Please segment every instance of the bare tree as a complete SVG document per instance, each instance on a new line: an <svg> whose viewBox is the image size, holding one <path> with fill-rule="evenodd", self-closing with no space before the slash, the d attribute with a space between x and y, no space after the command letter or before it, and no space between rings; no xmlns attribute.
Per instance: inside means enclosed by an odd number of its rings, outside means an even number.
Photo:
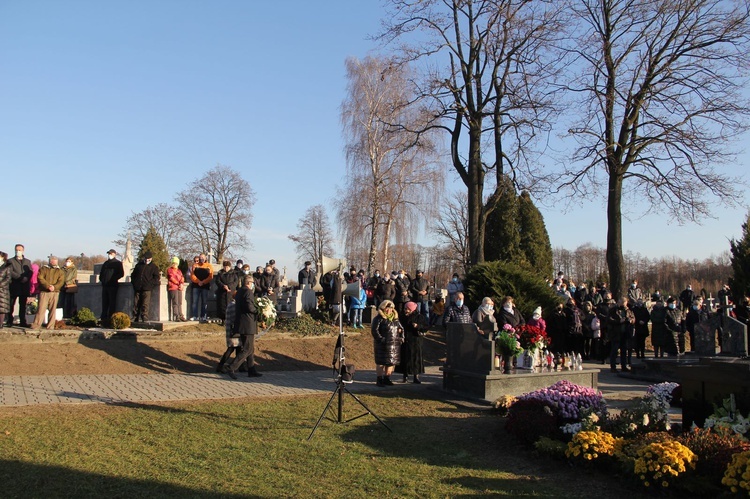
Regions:
<svg viewBox="0 0 750 499"><path fill-rule="evenodd" d="M539 135L549 131L554 108L548 88L555 73L555 52L548 49L563 26L561 2L532 2L525 0L390 0L392 9L380 39L386 42L403 41L400 53L406 61L423 61L426 75L417 85L420 100L431 109L434 118L430 126L449 134L452 165L467 188L469 261L473 264L484 261L484 230L487 217L494 209L504 190L502 176L509 175L517 186L531 188L540 173L531 168L535 141ZM416 31L418 41L410 45L409 36Z"/></svg>
<svg viewBox="0 0 750 499"><path fill-rule="evenodd" d="M315 205L308 209L303 217L299 219L297 226L299 232L295 235L288 235L289 239L294 242L298 256L299 263L308 260L316 264L322 260L322 256L333 256L333 238L327 213L323 205Z"/></svg>
<svg viewBox="0 0 750 499"><path fill-rule="evenodd" d="M160 203L149 207L128 217L124 230L119 235L120 239L113 241L115 245L124 246L128 237L130 237L134 247L139 247L149 228L153 227L162 239L170 255L180 255L185 257L200 250L195 244L191 244L190 238L186 238L184 213L177 207L164 203Z"/></svg>
<svg viewBox="0 0 750 499"><path fill-rule="evenodd" d="M470 260L469 258L468 233L467 198L465 192L456 193L445 203L442 206L436 225L431 228L432 233L438 237L438 241L449 248L453 265L459 266L464 274L467 272Z"/></svg>
<svg viewBox="0 0 750 499"><path fill-rule="evenodd" d="M425 118L414 106L410 106L411 88L407 84L408 69L404 66L397 66L391 59L368 57L362 60L351 58L346 61L349 84L346 98L342 105L341 119L346 140L347 176L344 188L339 190L340 199L356 198L355 202L342 202L338 208L339 229L344 237L347 255L358 254L367 249L367 272L371 272L379 262L385 272L388 266L388 251L393 238L397 244L409 244L418 233L419 216L426 220L435 204L436 194L442 191L442 171L434 162L434 148L428 133L417 134L408 130L420 127ZM378 252L382 257L376 262Z"/></svg>
<svg viewBox="0 0 750 499"><path fill-rule="evenodd" d="M214 262L219 263L223 261L225 254L234 248L239 249L248 248L247 234L252 224L252 210L255 200L255 195L249 184L239 173L227 166L217 165L200 178L189 183L186 189L176 195L179 210L185 220L184 229L195 241L199 242L202 252L214 255Z"/></svg>
<svg viewBox="0 0 750 499"><path fill-rule="evenodd" d="M574 159L579 167L569 169L567 181L563 185L577 191L607 191L607 259L613 295L622 296L626 281L622 242L622 201L631 198L648 201L654 206L667 207L682 222L694 222L711 210L705 195L714 195L719 202L733 203L739 182L717 171L713 165L734 158L728 145L747 129L748 103L741 93L747 80L750 25L748 0L583 0L570 4L580 23L575 28L577 36L570 51L576 56L569 66L574 73L568 89L581 98L575 105L582 113L569 130L579 143Z"/></svg>

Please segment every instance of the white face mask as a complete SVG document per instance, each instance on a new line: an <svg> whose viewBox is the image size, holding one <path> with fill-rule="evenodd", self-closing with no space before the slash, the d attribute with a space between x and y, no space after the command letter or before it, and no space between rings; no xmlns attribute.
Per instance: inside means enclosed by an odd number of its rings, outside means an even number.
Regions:
<svg viewBox="0 0 750 499"><path fill-rule="evenodd" d="M68 260L65 264L66 267L69 267L73 266L73 263L69 261Z"/></svg>
<svg viewBox="0 0 750 499"><path fill-rule="evenodd" d="M5 263L5 259L4 258L0 258L0 265L3 265Z"/></svg>
<svg viewBox="0 0 750 499"><path fill-rule="evenodd" d="M17 258L22 258L23 256L23 251L16 251L15 254Z"/></svg>
<svg viewBox="0 0 750 499"><path fill-rule="evenodd" d="M152 259L146 259L146 264L150 264L152 261Z"/></svg>
<svg viewBox="0 0 750 499"><path fill-rule="evenodd" d="M513 308L512 304L505 304L503 307L504 310L508 312L513 312Z"/></svg>
<svg viewBox="0 0 750 499"><path fill-rule="evenodd" d="M115 258L115 255L110 253L109 255L108 253L108 259L111 260Z"/></svg>

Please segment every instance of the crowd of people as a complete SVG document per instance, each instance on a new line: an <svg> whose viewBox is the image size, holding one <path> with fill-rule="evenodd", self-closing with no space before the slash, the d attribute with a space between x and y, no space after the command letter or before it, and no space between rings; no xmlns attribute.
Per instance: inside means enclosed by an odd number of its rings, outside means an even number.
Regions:
<svg viewBox="0 0 750 499"><path fill-rule="evenodd" d="M62 308L64 318L72 316L76 310L76 294L78 290L77 269L73 258L67 258L61 268L58 257L50 255L47 263L40 267L25 257L25 246L17 243L14 248L15 254L11 257L6 253L0 251L0 328L14 326L14 309L17 303L18 309L19 327L40 329L45 322L48 329L54 329L56 324L56 309ZM27 320L28 305L35 299L38 307L31 325Z"/></svg>

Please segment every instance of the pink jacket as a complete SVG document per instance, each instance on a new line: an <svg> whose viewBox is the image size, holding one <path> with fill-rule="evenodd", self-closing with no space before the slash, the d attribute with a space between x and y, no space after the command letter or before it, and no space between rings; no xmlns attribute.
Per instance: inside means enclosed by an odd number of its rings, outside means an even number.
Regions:
<svg viewBox="0 0 750 499"><path fill-rule="evenodd" d="M183 273L177 268L170 266L167 270L167 274L168 280L167 287L168 291L174 291L182 289L185 279Z"/></svg>

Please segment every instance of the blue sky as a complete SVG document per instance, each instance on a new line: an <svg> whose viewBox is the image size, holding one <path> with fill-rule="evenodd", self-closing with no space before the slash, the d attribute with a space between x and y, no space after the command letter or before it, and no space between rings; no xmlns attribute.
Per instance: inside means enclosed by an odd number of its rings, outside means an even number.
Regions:
<svg viewBox="0 0 750 499"><path fill-rule="evenodd" d="M367 37L377 31L383 11L380 0L266 1L116 0L0 0L0 169L4 175L3 201L7 211L0 232L0 249L11 254L14 243L25 242L29 258L42 258L48 254L105 254L130 214L161 202L171 203L175 193L219 163L240 171L256 192L253 227L248 234L254 248L239 255L254 266L274 257L280 265L296 269L294 247L286 236L296 232L297 221L311 205L352 202L334 198L335 187L342 184L345 166L339 111L346 85L344 62L347 56L363 57L376 47ZM740 209L718 209L719 218L700 226L678 226L676 217L652 212L624 224L624 248L651 257L667 255L701 259L728 249L728 238L739 237L747 211L745 199ZM606 233L603 202L596 200L564 214L552 203L542 208L553 245L572 249L588 241L604 248ZM449 187L460 188L456 175L448 169ZM741 156L737 167L745 171L749 157Z"/></svg>

